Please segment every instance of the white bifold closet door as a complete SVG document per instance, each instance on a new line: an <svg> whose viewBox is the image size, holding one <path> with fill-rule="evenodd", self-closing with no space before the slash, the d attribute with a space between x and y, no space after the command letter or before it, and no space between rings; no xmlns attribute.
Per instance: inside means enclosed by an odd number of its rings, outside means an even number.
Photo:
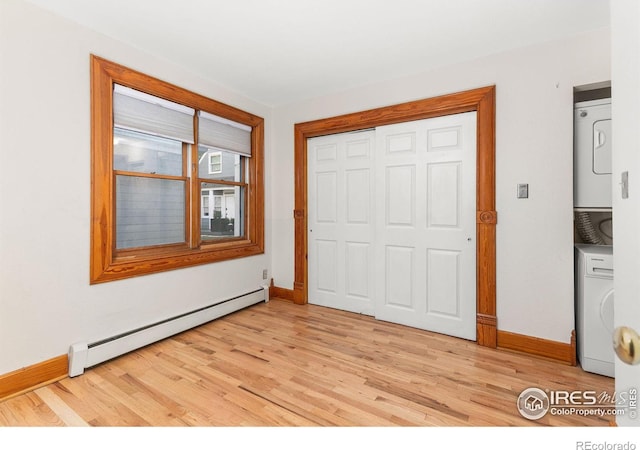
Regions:
<svg viewBox="0 0 640 450"><path fill-rule="evenodd" d="M376 318L473 340L476 336L476 114L473 112L381 127L376 130L377 143L376 162L376 203L380 206L377 211L375 232L376 286L375 314Z"/></svg>
<svg viewBox="0 0 640 450"><path fill-rule="evenodd" d="M309 303L370 315L374 314L373 294L374 288L374 232L375 218L374 209L375 175L373 161L375 150L375 132L371 130L359 132L332 135L309 139L308 144L308 295Z"/></svg>
<svg viewBox="0 0 640 450"><path fill-rule="evenodd" d="M375 131L327 136L308 141L309 279L309 302L372 315L379 319L472 340L476 340L476 112L466 113L379 127Z"/></svg>

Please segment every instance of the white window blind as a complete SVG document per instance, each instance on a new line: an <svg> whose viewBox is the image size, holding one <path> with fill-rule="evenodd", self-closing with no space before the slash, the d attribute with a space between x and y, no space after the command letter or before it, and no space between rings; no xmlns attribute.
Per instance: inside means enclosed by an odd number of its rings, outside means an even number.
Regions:
<svg viewBox="0 0 640 450"><path fill-rule="evenodd" d="M129 88L116 84L114 90L113 106L114 114L114 125L117 127L173 139L188 143L194 143L193 123L194 109Z"/></svg>
<svg viewBox="0 0 640 450"><path fill-rule="evenodd" d="M251 127L201 111L199 114L199 144L233 152L249 157L251 156Z"/></svg>

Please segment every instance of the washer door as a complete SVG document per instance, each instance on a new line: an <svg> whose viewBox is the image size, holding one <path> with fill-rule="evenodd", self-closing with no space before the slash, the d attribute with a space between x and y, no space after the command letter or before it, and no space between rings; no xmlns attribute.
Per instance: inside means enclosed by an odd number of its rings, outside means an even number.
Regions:
<svg viewBox="0 0 640 450"><path fill-rule="evenodd" d="M613 331L614 319L614 290L610 289L604 296L601 302L600 307L600 316L603 325L608 332L612 335Z"/></svg>

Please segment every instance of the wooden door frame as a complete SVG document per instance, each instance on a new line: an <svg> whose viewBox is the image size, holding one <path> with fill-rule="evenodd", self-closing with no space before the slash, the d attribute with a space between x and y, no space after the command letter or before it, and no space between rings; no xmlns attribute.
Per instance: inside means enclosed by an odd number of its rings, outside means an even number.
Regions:
<svg viewBox="0 0 640 450"><path fill-rule="evenodd" d="M495 85L466 91L313 121L295 124L294 135L295 207L294 211L295 243L294 302L306 305L308 298L307 225L307 139L314 137L448 115L473 111L477 111L476 217L477 259L476 263L477 279L476 299L477 305L476 325L478 345L495 348L497 343L496 292L496 234L497 214L495 208Z"/></svg>

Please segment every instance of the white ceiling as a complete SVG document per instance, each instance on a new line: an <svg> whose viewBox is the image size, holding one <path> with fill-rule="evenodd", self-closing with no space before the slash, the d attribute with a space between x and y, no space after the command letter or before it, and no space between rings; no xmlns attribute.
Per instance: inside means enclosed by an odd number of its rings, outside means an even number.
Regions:
<svg viewBox="0 0 640 450"><path fill-rule="evenodd" d="M33 3L200 74L265 105L276 106L347 89L356 86L425 71L441 66L539 42L559 39L609 25L609 0L216 0L27 0Z"/></svg>

